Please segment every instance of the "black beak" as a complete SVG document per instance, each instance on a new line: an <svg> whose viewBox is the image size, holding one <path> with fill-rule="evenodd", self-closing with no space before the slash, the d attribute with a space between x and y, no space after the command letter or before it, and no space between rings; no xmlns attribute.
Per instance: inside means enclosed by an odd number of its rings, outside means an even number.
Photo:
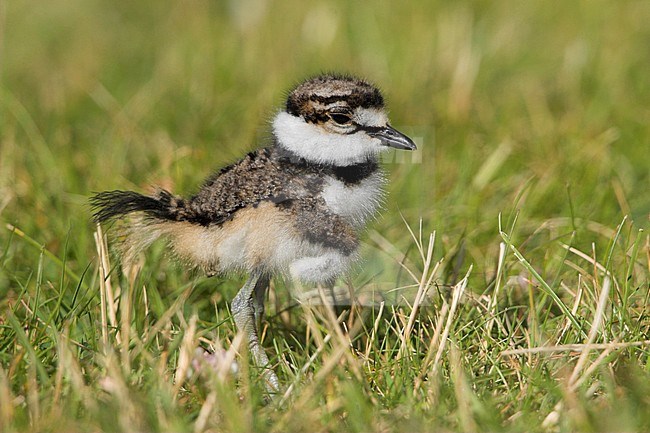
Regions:
<svg viewBox="0 0 650 433"><path fill-rule="evenodd" d="M402 150L415 150L416 146L412 139L392 127L393 126L388 125L386 127L376 128L375 130L367 132L369 136L380 139L383 145Z"/></svg>

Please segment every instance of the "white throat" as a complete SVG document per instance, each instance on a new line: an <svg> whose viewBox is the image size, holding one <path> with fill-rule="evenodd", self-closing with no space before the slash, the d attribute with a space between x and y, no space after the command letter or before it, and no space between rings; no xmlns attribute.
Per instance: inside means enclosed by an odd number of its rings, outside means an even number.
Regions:
<svg viewBox="0 0 650 433"><path fill-rule="evenodd" d="M279 112L273 121L273 132L280 145L308 161L320 164L331 164L337 166L347 166L365 162L378 156L381 151L386 149L381 143L379 139L372 138L362 132L346 135L342 135L331 133L321 130L315 125L305 122L302 118L291 115L285 112Z"/></svg>

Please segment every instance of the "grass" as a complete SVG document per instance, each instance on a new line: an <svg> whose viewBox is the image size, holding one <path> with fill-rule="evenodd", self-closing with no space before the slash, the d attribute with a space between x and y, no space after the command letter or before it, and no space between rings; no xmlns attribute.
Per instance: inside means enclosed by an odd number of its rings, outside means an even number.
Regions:
<svg viewBox="0 0 650 433"><path fill-rule="evenodd" d="M387 2L307 4L300 2L157 2L53 1L38 6L19 0L0 4L0 431L650 431L650 253L649 226L650 58L650 7L647 2L413 2L396 7ZM125 278L110 249L90 221L87 197L94 191L118 188L144 190L154 183L188 195L213 170L268 139L267 121L294 82L325 69L363 74L384 88L394 124L417 139L422 152L405 159L395 153L385 158L391 186L385 210L364 236L363 262L343 284L375 299L373 306L357 304L337 312L321 307L308 308L291 301L283 281L275 281L265 321L264 342L288 393L267 403L257 371L250 366L227 305L243 281L241 276L208 279L172 263L160 244L149 250L135 279ZM224 356L215 368L197 370L191 361L199 344Z"/></svg>

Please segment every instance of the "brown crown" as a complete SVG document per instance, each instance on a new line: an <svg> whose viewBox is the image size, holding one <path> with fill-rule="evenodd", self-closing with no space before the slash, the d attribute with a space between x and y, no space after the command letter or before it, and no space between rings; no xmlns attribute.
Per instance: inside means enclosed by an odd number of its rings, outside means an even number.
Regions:
<svg viewBox="0 0 650 433"><path fill-rule="evenodd" d="M286 110L289 114L302 117L306 120L313 123L326 120L325 112L333 106L346 106L352 110L358 107L368 108L373 107L382 108L385 102L379 90L373 85L364 80L351 76L326 74L309 79L300 84L289 94L286 105Z"/></svg>

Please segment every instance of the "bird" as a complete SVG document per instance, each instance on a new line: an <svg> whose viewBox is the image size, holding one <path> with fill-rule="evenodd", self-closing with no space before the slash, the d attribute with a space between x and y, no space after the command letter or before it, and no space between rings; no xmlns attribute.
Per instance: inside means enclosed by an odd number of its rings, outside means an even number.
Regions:
<svg viewBox="0 0 650 433"><path fill-rule="evenodd" d="M94 221L99 224L128 217L124 234L123 261L131 260L159 238L165 238L175 255L191 266L200 268L209 276L235 272L246 273L248 278L231 302L231 312L238 330L246 336L253 361L262 372L269 393L279 392L280 382L259 339L259 325L264 313L264 302L271 279L278 274L300 283L332 287L336 279L345 274L357 259L361 233L366 224L382 206L387 180L379 161L381 153L391 149L416 150L414 140L390 125L382 93L374 84L352 75L325 73L307 79L295 86L288 94L285 105L272 119L272 136L268 146L257 148L238 161L217 171L191 197L181 197L161 188L148 196L134 191L113 190L97 193L90 198Z"/></svg>

